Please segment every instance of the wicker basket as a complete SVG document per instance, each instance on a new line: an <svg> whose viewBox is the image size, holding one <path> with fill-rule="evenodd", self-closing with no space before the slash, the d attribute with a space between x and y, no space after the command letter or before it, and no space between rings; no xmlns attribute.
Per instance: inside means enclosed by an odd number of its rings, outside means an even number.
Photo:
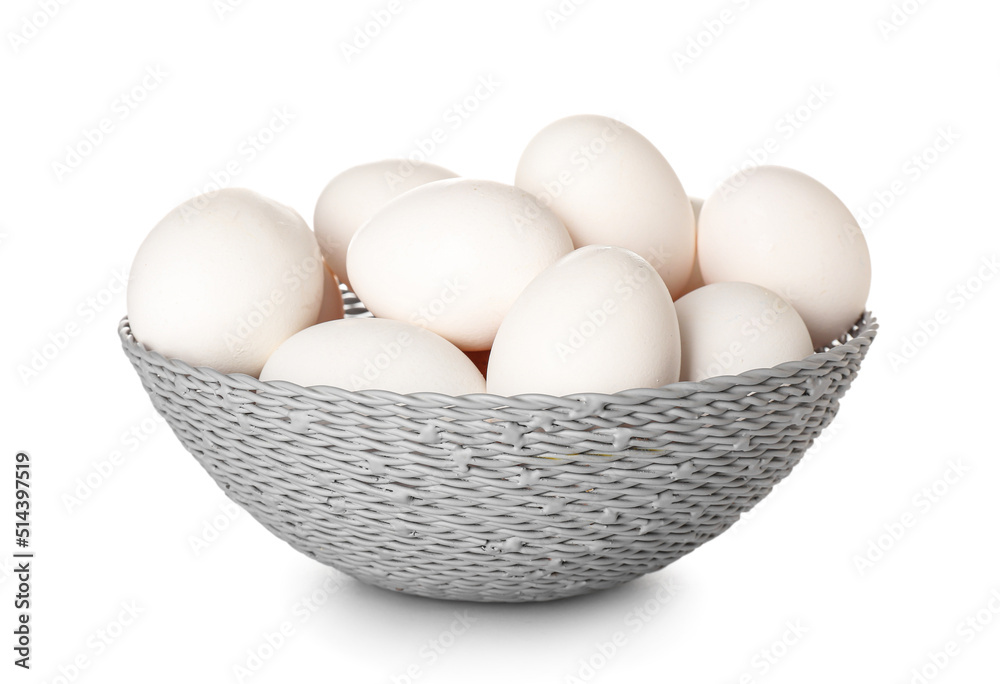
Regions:
<svg viewBox="0 0 1000 684"><path fill-rule="evenodd" d="M551 600L614 586L662 568L723 532L785 477L837 411L839 401L854 378L878 327L867 313L843 339L801 361L727 377L603 395L497 397L492 395L446 396L302 387L198 368L147 350L133 338L126 318L118 327L122 344L158 412L228 496L294 549L365 582L406 593L447 599L515 602ZM348 315L368 315L347 292Z"/></svg>

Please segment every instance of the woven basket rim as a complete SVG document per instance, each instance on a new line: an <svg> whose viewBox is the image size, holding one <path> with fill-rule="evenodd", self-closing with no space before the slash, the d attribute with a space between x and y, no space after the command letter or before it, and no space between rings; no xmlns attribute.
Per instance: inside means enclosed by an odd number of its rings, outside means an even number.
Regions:
<svg viewBox="0 0 1000 684"><path fill-rule="evenodd" d="M822 349L800 360L787 362L768 368L754 369L735 375L719 375L699 381L677 382L654 388L635 388L612 393L576 393L558 397L553 395L532 393L508 396L480 393L453 396L430 392L402 394L386 390L353 390L323 385L304 387L290 381L263 381L244 373L223 373L210 367L192 365L180 359L171 359L139 342L132 334L127 314L119 321L118 331L122 345L139 357L145 357L153 364L180 375L199 377L231 387L268 393L272 396L303 397L322 401L343 400L364 404L419 404L423 406L453 406L459 403L481 407L502 407L527 402L536 408L542 405L554 407L580 402L637 403L653 399L682 399L694 394L726 392L737 386L751 386L761 384L773 379L791 377L804 370L815 370L853 350L870 344L879 326L874 315L866 310L848 332Z"/></svg>

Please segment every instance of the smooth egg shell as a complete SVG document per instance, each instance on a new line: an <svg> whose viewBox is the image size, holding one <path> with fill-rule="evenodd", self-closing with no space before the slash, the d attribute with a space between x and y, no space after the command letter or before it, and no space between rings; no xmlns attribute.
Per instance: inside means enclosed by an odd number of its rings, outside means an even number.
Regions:
<svg viewBox="0 0 1000 684"><path fill-rule="evenodd" d="M695 257L692 272L687 282L679 292L671 291L675 301L686 294L705 285L706 284L702 275L696 247ZM696 230L697 235L697 227L700 214L704 201L703 199L691 197L691 202L694 213Z"/></svg>
<svg viewBox="0 0 1000 684"><path fill-rule="evenodd" d="M506 396L529 393L540 393L559 396L582 392L612 393L630 388L657 387L678 381L681 355L680 338L674 304L667 288L650 264L629 250L606 246L589 246L574 251L540 274L521 294L500 327L489 360L487 382L488 392Z"/></svg>
<svg viewBox="0 0 1000 684"><path fill-rule="evenodd" d="M375 316L408 322L430 329L468 352L489 349L500 323L519 294L536 275L572 249L572 241L559 219L523 189L490 181L461 179L437 181L412 190L391 201L357 232L349 248L347 262L355 292Z"/></svg>
<svg viewBox="0 0 1000 684"><path fill-rule="evenodd" d="M142 243L133 262L127 293L127 308L132 331L140 342L165 356L183 360L194 366L207 366L224 373L258 374L270 354L286 339L317 320L323 292L322 258L312 231L294 210L244 188L230 188L191 199L173 210L157 224Z"/></svg>
<svg viewBox="0 0 1000 684"><path fill-rule="evenodd" d="M762 166L726 180L705 202L699 218L698 239L699 262L706 282L740 281L753 283L772 290L793 305L807 325L815 348L829 344L848 331L864 311L871 281L871 262L864 235L848 208L827 188L806 174L784 167Z"/></svg>
<svg viewBox="0 0 1000 684"><path fill-rule="evenodd" d="M303 386L330 386L356 391L379 389L400 393L435 392L453 396L485 392L485 382L483 376L465 354L441 337L422 328L398 321L368 318L349 318L324 323L310 327L289 338L271 356L261 373L261 379L267 381L283 380Z"/></svg>
<svg viewBox="0 0 1000 684"><path fill-rule="evenodd" d="M807 327L793 307L773 292L757 285L739 282L722 282L701 287L679 299L675 304L680 329L682 356L680 379L698 381L718 375L735 375L751 369L768 368L789 361L800 360L814 352Z"/></svg>
<svg viewBox="0 0 1000 684"><path fill-rule="evenodd" d="M346 266L346 255L349 244L355 232L389 201L405 192L430 182L457 177L452 171L430 163L420 163L404 159L391 159L357 166L340 173L328 183L318 198L314 213L314 229L326 262L342 282L350 288L351 283Z"/></svg>
<svg viewBox="0 0 1000 684"><path fill-rule="evenodd" d="M674 170L653 144L639 133L621 122L604 116L578 115L559 120L546 127L531 140L521 157L516 174L515 185L535 194L563 220L576 247L598 244L623 247L637 253L654 266L671 292L679 292L688 280L693 266L695 246L695 230L692 206Z"/></svg>

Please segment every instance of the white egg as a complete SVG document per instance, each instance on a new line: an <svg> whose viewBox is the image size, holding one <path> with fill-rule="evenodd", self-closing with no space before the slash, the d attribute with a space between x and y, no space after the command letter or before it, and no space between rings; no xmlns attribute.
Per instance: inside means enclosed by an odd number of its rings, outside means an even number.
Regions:
<svg viewBox="0 0 1000 684"><path fill-rule="evenodd" d="M349 244L355 232L389 201L407 191L433 181L458 177L455 173L439 166L402 159L390 159L354 167L339 174L328 183L318 199L314 214L314 229L326 262L342 282L350 288L351 284L346 268L346 255Z"/></svg>
<svg viewBox="0 0 1000 684"><path fill-rule="evenodd" d="M650 264L629 250L606 246L588 246L572 252L536 277L517 300L500 327L489 360L487 382L488 392L506 396L529 393L540 393L559 396L583 392L610 393L632 388L657 387L678 381L681 355L677 316L668 289Z"/></svg>
<svg viewBox="0 0 1000 684"><path fill-rule="evenodd" d="M349 246L347 262L355 292L375 316L408 322L430 329L468 352L489 349L500 323L519 294L536 275L572 249L572 241L559 219L528 193L516 187L490 181L459 179L435 182L410 191L390 202L359 230Z"/></svg>
<svg viewBox="0 0 1000 684"><path fill-rule="evenodd" d="M322 304L317 318L316 323L321 323L344 318L344 308L343 297L335 275L328 265L324 264L324 280Z"/></svg>
<svg viewBox="0 0 1000 684"><path fill-rule="evenodd" d="M632 128L611 118L593 115L578 115L559 120L546 127L533 138L523 153L517 169L515 184L536 195L563 220L577 247L594 244L619 246L637 253L654 266L671 292L679 292L689 278L693 266L695 245L694 217L691 204L674 170L652 143Z"/></svg>
<svg viewBox="0 0 1000 684"><path fill-rule="evenodd" d="M699 261L706 282L739 281L754 283L770 289L792 304L809 328L813 345L818 348L830 343L848 331L864 311L871 281L871 262L864 235L848 208L827 188L809 176L791 169L774 166L761 166L746 174L739 174L726 181L705 201L699 220L698 237Z"/></svg>
<svg viewBox="0 0 1000 684"><path fill-rule="evenodd" d="M702 275L696 249L694 264L691 274L687 282L679 292L671 292L674 297L675 301L682 296L699 288L705 285L704 279ZM697 234L697 226L700 213L704 200L697 198L691 198L691 202L694 213Z"/></svg>
<svg viewBox="0 0 1000 684"><path fill-rule="evenodd" d="M286 339L317 320L323 292L323 267L320 252L312 231L296 211L247 189L231 188L190 199L167 214L153 229L140 246L132 266L127 293L128 316L135 338L151 349L196 366L207 366L224 373L258 374L270 354Z"/></svg>
<svg viewBox="0 0 1000 684"><path fill-rule="evenodd" d="M680 379L698 381L718 375L735 375L751 369L768 368L789 361L800 360L814 352L807 327L793 307L772 291L756 285L740 282L721 282L699 288L679 299L675 304L680 329L682 356Z"/></svg>
<svg viewBox="0 0 1000 684"><path fill-rule="evenodd" d="M434 392L453 396L485 392L485 380L473 363L463 352L439 336L422 328L398 321L368 318L351 318L323 323L310 327L289 338L274 352L261 373L261 381L283 380L303 386L330 386L356 391L379 389L405 394L421 392Z"/></svg>

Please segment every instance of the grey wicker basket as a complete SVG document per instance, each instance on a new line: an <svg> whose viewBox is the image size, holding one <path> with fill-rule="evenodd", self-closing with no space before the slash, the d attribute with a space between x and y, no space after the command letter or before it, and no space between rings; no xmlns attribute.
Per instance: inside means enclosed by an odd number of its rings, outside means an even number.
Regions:
<svg viewBox="0 0 1000 684"><path fill-rule="evenodd" d="M727 377L603 395L497 397L492 395L448 396L302 387L198 368L145 349L132 335L126 317L119 326L121 342L158 412L225 493L273 533L304 554L367 583L412 594L448 599L505 602L544 601L615 586L665 566L723 532L783 479L834 416L877 330L875 319L866 312L846 337L801 361ZM349 315L369 315L349 291L345 296Z"/></svg>

